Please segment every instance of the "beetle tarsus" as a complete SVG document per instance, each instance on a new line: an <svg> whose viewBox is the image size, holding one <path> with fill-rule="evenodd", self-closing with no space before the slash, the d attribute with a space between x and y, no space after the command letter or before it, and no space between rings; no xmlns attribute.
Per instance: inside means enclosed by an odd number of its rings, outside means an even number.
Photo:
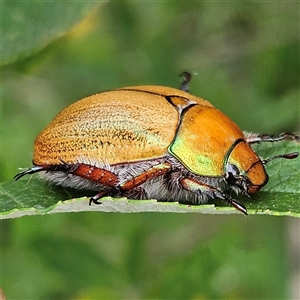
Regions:
<svg viewBox="0 0 300 300"><path fill-rule="evenodd" d="M234 199L229 200L227 199L234 208L235 208L246 215L248 215L247 210L247 209L244 205L244 204Z"/></svg>
<svg viewBox="0 0 300 300"><path fill-rule="evenodd" d="M35 165L15 175L14 178L15 180L19 180L22 177L29 174L33 174L41 171L49 171L50 166L35 166Z"/></svg>
<svg viewBox="0 0 300 300"><path fill-rule="evenodd" d="M102 191L97 194L90 198L89 203L89 204L91 207L92 203L98 205L103 203L99 201L97 201L101 198L107 195L109 193L106 191Z"/></svg>
<svg viewBox="0 0 300 300"><path fill-rule="evenodd" d="M103 203L101 202L99 202L98 199L94 199L94 197L91 197L89 201L89 206L93 205L92 204L92 203L98 205Z"/></svg>
<svg viewBox="0 0 300 300"><path fill-rule="evenodd" d="M222 192L217 189L216 190L216 195L220 197L220 198L225 200L236 209L241 212L245 214L246 215L248 215L247 210L247 209L243 203L238 201L234 199L230 196Z"/></svg>

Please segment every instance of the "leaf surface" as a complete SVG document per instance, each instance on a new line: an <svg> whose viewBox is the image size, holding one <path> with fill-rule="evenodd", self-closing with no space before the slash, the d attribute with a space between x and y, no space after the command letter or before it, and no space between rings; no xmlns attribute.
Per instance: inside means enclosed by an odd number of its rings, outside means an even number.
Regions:
<svg viewBox="0 0 300 300"><path fill-rule="evenodd" d="M42 49L55 40L63 36L87 16L87 14L96 9L99 3L86 1L74 2L66 2L54 1L48 2L40 1L4 1L2 5L2 64L7 64L30 55Z"/></svg>

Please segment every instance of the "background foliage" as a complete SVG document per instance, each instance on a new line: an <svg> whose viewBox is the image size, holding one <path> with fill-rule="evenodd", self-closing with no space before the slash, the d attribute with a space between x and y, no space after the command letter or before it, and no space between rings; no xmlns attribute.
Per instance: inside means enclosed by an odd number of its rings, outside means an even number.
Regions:
<svg viewBox="0 0 300 300"><path fill-rule="evenodd" d="M197 73L191 85L192 93L206 98L232 118L245 130L257 132L276 133L299 130L299 3L293 2L159 2L123 2L106 3L38 2L2 2L3 14L2 89L2 132L1 181L10 180L19 168L31 165L32 144L37 134L65 106L85 96L107 89L129 85L148 84L178 86L178 74L185 69ZM193 299L270 299L291 297L297 295L291 284L299 264L299 257L290 240L295 232L299 234L299 221L285 218L254 216L215 216L142 213L125 215L98 213L80 213L29 217L1 222L2 277L1 286L9 299L94 299L98 298L113 299L119 298L142 299L154 298Z"/></svg>

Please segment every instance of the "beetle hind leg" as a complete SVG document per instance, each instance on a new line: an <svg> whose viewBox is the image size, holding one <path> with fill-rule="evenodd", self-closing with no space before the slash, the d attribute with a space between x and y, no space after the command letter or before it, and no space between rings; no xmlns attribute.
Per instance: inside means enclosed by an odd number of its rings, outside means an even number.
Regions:
<svg viewBox="0 0 300 300"><path fill-rule="evenodd" d="M19 180L22 177L29 174L33 174L38 172L45 171L47 172L56 171L56 166L50 165L33 165L33 166L15 175L14 178L15 180Z"/></svg>

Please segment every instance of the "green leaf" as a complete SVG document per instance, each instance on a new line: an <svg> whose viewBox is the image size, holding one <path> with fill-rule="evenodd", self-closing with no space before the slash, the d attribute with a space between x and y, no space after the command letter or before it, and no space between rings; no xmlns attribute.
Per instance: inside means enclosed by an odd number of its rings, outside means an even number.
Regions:
<svg viewBox="0 0 300 300"><path fill-rule="evenodd" d="M88 203L89 198L92 194L89 192L72 190L59 187L51 186L40 180L32 179L29 175L27 181L25 178L17 182L13 181L5 182L0 184L1 207L0 218L12 218L26 215L65 212L97 211L110 212L122 212L126 213L139 212L159 212L196 213L223 214L240 213L233 208L228 206L225 202L215 199L212 200L210 204L195 206L178 204L178 202L158 202L155 200L130 200L123 198L114 198L106 197L101 200L102 204L89 206ZM265 166L270 177L269 182L262 190L254 195L249 199L246 197L236 197L246 205L249 214L266 214L279 215L300 216L300 193L299 189L300 175L299 166L300 162L299 157L292 160L278 159L271 162ZM255 146L256 151L264 158L271 157L277 154L300 151L300 144L292 141L279 143L263 143Z"/></svg>
<svg viewBox="0 0 300 300"><path fill-rule="evenodd" d="M100 4L96 2L67 2L53 1L49 2L25 1L4 1L2 5L2 64L7 64L13 62L18 59L28 56L40 50L56 39L61 37L73 28L77 24L81 21L93 10Z"/></svg>

